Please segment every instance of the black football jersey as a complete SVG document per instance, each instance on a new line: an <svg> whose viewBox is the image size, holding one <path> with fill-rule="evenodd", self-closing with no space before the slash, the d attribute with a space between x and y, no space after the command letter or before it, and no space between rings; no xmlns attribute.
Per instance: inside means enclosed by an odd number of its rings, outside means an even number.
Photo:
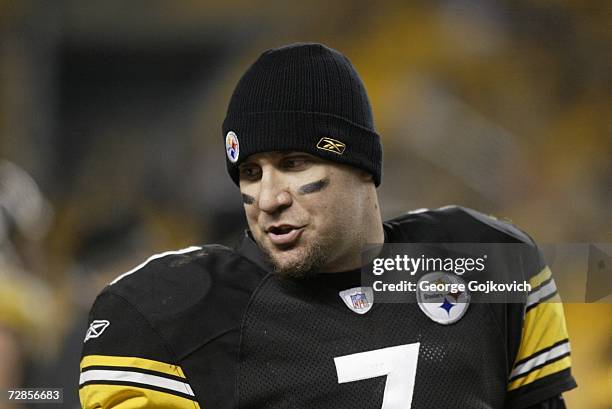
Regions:
<svg viewBox="0 0 612 409"><path fill-rule="evenodd" d="M386 243L444 242L525 243L533 247L535 257L529 263L516 263L517 277L526 277L533 287L525 304L472 304L461 319L450 325L442 325L429 318L415 303L392 304L374 303L364 315L349 309L338 293L361 285L360 271L320 274L304 279L281 278L273 273L249 232L236 250L214 244L155 255L136 268L118 277L101 292L92 308L81 361L80 396L83 408L243 408L365 409L526 408L577 386L570 373L570 349L562 305L550 297L558 297L551 274L530 237L512 226L469 209L451 206L435 210L406 214L384 223Z"/></svg>

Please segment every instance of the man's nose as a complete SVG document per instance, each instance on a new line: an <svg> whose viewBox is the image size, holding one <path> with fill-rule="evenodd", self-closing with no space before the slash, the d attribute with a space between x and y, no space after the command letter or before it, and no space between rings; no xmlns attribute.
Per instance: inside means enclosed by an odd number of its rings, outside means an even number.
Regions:
<svg viewBox="0 0 612 409"><path fill-rule="evenodd" d="M271 169L270 171L263 171L262 177L260 180L260 189L258 203L258 207L263 211L267 213L274 213L285 208L290 206L292 203L292 197L287 186L283 183L282 178L279 178L277 172Z"/></svg>

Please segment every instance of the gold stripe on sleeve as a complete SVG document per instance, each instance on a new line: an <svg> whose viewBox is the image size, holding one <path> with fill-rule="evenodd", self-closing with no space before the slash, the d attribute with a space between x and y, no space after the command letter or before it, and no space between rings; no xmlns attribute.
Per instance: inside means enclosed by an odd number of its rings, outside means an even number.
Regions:
<svg viewBox="0 0 612 409"><path fill-rule="evenodd" d="M567 338L568 336L563 309L563 304L557 300L551 300L540 304L528 311L525 317L525 321L519 351L515 361L520 361L530 357L545 348L549 347L558 342Z"/></svg>
<svg viewBox="0 0 612 409"><path fill-rule="evenodd" d="M155 390L126 385L110 385L92 384L84 386L80 389L79 393L81 405L83 409L138 409L143 408L154 409L158 408L177 409L200 409L199 404L195 401L175 395Z"/></svg>
<svg viewBox="0 0 612 409"><path fill-rule="evenodd" d="M520 346L515 362L524 362L539 355L543 351L568 338L563 306L558 295L552 298L552 299L537 305L526 313L525 317ZM530 372L526 375L509 382L507 389L512 390L531 383L537 380L570 367L571 363L571 357L567 356L563 358L552 362ZM542 275L537 279L545 281L547 275Z"/></svg>
<svg viewBox="0 0 612 409"><path fill-rule="evenodd" d="M186 377L180 366L143 358L118 356L96 355L88 355L82 358L80 366L81 371L85 368L91 366L107 366L130 367L148 370L185 378Z"/></svg>
<svg viewBox="0 0 612 409"><path fill-rule="evenodd" d="M547 265L544 269L534 276L529 279L529 285L530 283L532 289L534 289L547 280L551 278L552 274L551 270Z"/></svg>
<svg viewBox="0 0 612 409"><path fill-rule="evenodd" d="M517 379L509 383L507 389L509 391L516 389L520 387L531 383L537 380L571 367L571 359L569 355L561 359L550 363L551 364L546 365L539 369L529 373L525 376Z"/></svg>

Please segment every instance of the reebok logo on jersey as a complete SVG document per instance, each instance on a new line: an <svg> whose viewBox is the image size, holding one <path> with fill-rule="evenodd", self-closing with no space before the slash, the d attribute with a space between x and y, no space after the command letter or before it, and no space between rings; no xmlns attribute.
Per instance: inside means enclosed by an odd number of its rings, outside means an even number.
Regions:
<svg viewBox="0 0 612 409"><path fill-rule="evenodd" d="M110 324L110 322L106 320L94 320L90 325L86 333L86 338L85 336L84 342L86 342L90 339L99 337L105 330Z"/></svg>
<svg viewBox="0 0 612 409"><path fill-rule="evenodd" d="M329 151L341 155L346 148L346 144L338 140L327 137L321 138L317 144L317 148L323 150Z"/></svg>

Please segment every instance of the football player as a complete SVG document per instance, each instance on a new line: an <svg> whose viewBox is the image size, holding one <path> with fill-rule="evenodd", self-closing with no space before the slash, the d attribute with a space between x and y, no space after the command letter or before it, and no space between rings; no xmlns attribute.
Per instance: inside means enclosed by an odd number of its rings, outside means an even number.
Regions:
<svg viewBox="0 0 612 409"><path fill-rule="evenodd" d="M342 54L321 44L301 43L265 51L244 74L233 93L222 129L229 176L241 190L248 227L241 245L234 249L214 244L157 254L109 283L92 306L81 362L80 395L83 408L336 408L401 409L446 408L565 408L561 393L576 386L570 372L570 347L561 303L549 301L558 295L550 272L531 238L517 228L469 209L453 206L407 214L382 222L376 188L381 182L382 150L363 83L349 60ZM361 253L366 243L419 243L523 243L532 250L532 257L508 267L534 287L524 303L473 303L461 318L452 323L435 320L415 303L377 304L361 287Z"/></svg>

